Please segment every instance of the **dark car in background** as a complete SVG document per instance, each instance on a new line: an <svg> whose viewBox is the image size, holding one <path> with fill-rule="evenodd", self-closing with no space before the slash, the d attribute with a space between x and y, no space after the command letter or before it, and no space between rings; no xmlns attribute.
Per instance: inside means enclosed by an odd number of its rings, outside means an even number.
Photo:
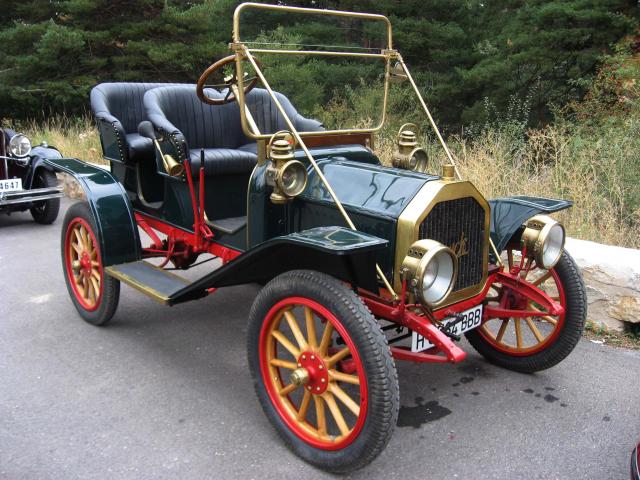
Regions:
<svg viewBox="0 0 640 480"><path fill-rule="evenodd" d="M30 140L26 135L16 132L8 128L0 128L0 214L29 210L34 220L41 224L50 224L54 222L58 215L60 204L59 198L63 195L62 188L58 183L54 170L44 163L45 159L62 158L58 150L43 143L33 148Z"/></svg>

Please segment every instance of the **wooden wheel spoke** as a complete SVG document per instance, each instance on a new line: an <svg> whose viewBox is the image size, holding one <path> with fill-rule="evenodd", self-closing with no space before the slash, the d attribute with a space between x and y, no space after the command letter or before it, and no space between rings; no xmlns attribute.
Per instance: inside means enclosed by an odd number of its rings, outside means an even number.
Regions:
<svg viewBox="0 0 640 480"><path fill-rule="evenodd" d="M350 355L350 351L348 347L345 347L339 351L329 358L326 361L327 366L331 367L332 366L336 363Z"/></svg>
<svg viewBox="0 0 640 480"><path fill-rule="evenodd" d="M543 320L544 320L553 325L557 325L558 321L551 316L547 315L540 315L537 317ZM535 311L542 313L540 314L544 314L547 312L544 312L532 306L531 309Z"/></svg>
<svg viewBox="0 0 640 480"><path fill-rule="evenodd" d="M336 370L329 370L328 375L334 380L356 385L361 384L358 376L343 373Z"/></svg>
<svg viewBox="0 0 640 480"><path fill-rule="evenodd" d="M100 287L98 282L93 276L90 278L90 282L92 286L93 287L95 300L97 300L99 296L100 292Z"/></svg>
<svg viewBox="0 0 640 480"><path fill-rule="evenodd" d="M94 280L99 281L100 279L100 274L99 270L95 269L93 269L92 272L92 279L96 279Z"/></svg>
<svg viewBox="0 0 640 480"><path fill-rule="evenodd" d="M82 280L83 292L83 297L88 300L89 298L89 283L88 279L84 276L82 276Z"/></svg>
<svg viewBox="0 0 640 480"><path fill-rule="evenodd" d="M308 344L310 348L317 348L318 344L317 343L317 339L315 327L315 321L312 310L308 307L305 306L304 309L306 324Z"/></svg>
<svg viewBox="0 0 640 480"><path fill-rule="evenodd" d="M70 242L72 248L76 253L78 257L79 258L83 251L81 247L78 243L71 241L73 242Z"/></svg>
<svg viewBox="0 0 640 480"><path fill-rule="evenodd" d="M300 329L295 316L291 310L284 311L284 316L301 350L305 350L307 346L306 340L301 330Z"/></svg>
<svg viewBox="0 0 640 480"><path fill-rule="evenodd" d="M272 336L286 349L297 359L300 355L300 351L279 331L277 330L272 331Z"/></svg>
<svg viewBox="0 0 640 480"><path fill-rule="evenodd" d="M270 365L274 366L275 367L285 368L290 370L294 370L297 368L297 364L294 362L283 360L276 358L274 358L270 360Z"/></svg>
<svg viewBox="0 0 640 480"><path fill-rule="evenodd" d="M305 390L303 398L299 409L296 416L298 421L302 421L306 418L308 410L312 396L311 391Z"/></svg>
<svg viewBox="0 0 640 480"><path fill-rule="evenodd" d="M525 320L530 329L538 341L538 342L542 342L544 339L544 337L534 323L531 318L525 316Z"/></svg>
<svg viewBox="0 0 640 480"><path fill-rule="evenodd" d="M551 271L547 271L547 272L532 282L531 282L533 286L538 286L545 281L550 277L552 273Z"/></svg>
<svg viewBox="0 0 640 480"><path fill-rule="evenodd" d="M336 424L338 427L342 435L347 435L350 430L334 398L332 393L327 392L322 396L327 404Z"/></svg>
<svg viewBox="0 0 640 480"><path fill-rule="evenodd" d="M319 434L325 436L327 435L327 430L326 417L323 398L319 396L315 396L313 397L315 405L317 424L317 429Z"/></svg>
<svg viewBox="0 0 640 480"><path fill-rule="evenodd" d="M82 236L80 228L74 228L73 231L77 241L77 244L79 248L83 248L84 246L84 240Z"/></svg>
<svg viewBox="0 0 640 480"><path fill-rule="evenodd" d="M517 346L518 348L522 348L522 338L521 323L519 318L514 318L515 329L516 335L516 340Z"/></svg>
<svg viewBox="0 0 640 480"><path fill-rule="evenodd" d="M503 319L497 335L496 340L498 343L501 342L506 330L509 323L509 319L507 318L508 319Z"/></svg>
<svg viewBox="0 0 640 480"><path fill-rule="evenodd" d="M298 385L292 383L279 390L279 394L282 396L285 396L292 392L298 388Z"/></svg>
<svg viewBox="0 0 640 480"><path fill-rule="evenodd" d="M332 384L330 387L330 391L357 417L360 413L360 408L359 404L354 401L347 393L336 384Z"/></svg>
<svg viewBox="0 0 640 480"><path fill-rule="evenodd" d="M327 320L321 341L318 349L320 354L324 356L327 354L328 348L330 344L333 331L333 325Z"/></svg>
<svg viewBox="0 0 640 480"><path fill-rule="evenodd" d="M85 250L89 252L91 250L90 246L91 246L89 235L87 231L83 225L80 226L80 231L83 244Z"/></svg>

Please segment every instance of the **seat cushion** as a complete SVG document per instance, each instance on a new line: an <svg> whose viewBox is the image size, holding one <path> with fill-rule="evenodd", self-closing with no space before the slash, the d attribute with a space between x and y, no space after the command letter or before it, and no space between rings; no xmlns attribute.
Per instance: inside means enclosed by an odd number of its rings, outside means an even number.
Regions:
<svg viewBox="0 0 640 480"><path fill-rule="evenodd" d="M257 154L243 150L224 148L204 148L204 161L205 175L217 175L247 173L251 173L257 162ZM200 167L201 149L191 149L189 155L192 171L196 176Z"/></svg>
<svg viewBox="0 0 640 480"><path fill-rule="evenodd" d="M142 136L137 133L126 134L128 150L129 161L138 161L154 157L154 146L152 140Z"/></svg>

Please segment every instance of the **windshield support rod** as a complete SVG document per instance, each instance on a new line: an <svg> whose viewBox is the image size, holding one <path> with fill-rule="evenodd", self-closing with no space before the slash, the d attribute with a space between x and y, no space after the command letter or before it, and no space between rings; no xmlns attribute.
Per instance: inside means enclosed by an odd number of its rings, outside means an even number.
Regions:
<svg viewBox="0 0 640 480"><path fill-rule="evenodd" d="M348 226L353 230L357 231L357 229L328 181L317 164L291 120L261 71L259 66L247 48L243 48L242 52L236 52L237 55L244 55L251 64L256 74L259 78L276 106L282 115L285 122L290 130L296 141L304 152L312 166L333 200ZM379 277L395 299L399 298L378 264L376 262L376 270ZM244 104L244 95L241 96Z"/></svg>

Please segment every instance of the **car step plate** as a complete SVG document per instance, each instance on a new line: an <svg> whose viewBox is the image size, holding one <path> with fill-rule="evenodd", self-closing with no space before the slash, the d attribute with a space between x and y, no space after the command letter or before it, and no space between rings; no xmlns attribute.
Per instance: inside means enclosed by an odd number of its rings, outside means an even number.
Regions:
<svg viewBox="0 0 640 480"><path fill-rule="evenodd" d="M157 267L145 261L133 262L110 266L105 269L109 275L129 285L156 300L162 303L167 304L170 297L190 283L189 281L172 273Z"/></svg>

